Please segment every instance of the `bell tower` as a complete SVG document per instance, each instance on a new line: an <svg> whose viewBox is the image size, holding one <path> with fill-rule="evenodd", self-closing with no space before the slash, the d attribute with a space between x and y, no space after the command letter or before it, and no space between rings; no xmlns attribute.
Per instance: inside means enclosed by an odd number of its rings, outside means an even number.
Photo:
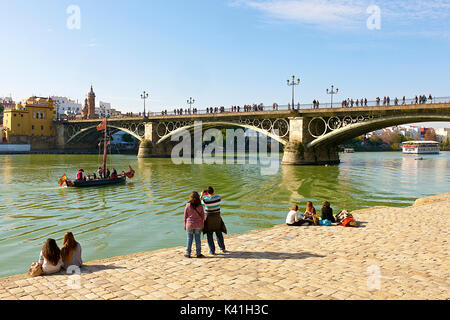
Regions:
<svg viewBox="0 0 450 320"><path fill-rule="evenodd" d="M93 90L93 86L91 84L91 89L89 93L88 94L88 118L90 119L94 119L96 118L95 109L95 102L96 96Z"/></svg>

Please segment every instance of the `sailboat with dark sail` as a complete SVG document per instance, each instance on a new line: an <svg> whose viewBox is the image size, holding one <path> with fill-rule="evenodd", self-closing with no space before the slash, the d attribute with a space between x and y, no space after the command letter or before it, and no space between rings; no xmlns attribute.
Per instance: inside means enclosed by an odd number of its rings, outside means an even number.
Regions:
<svg viewBox="0 0 450 320"><path fill-rule="evenodd" d="M129 171L119 174L115 171L113 171L110 176L106 173L110 171L107 168L107 151L110 144L107 134L107 119L105 118L101 124L97 127L97 131L101 131L104 130L103 149L103 166L100 171L99 177L94 176L94 179L87 178L84 174L84 170L80 169L77 175L77 179L73 181L69 180L65 174L61 177L58 183L61 186L81 188L102 186L120 184L126 183L127 178L131 179L134 177L135 171L129 165Z"/></svg>

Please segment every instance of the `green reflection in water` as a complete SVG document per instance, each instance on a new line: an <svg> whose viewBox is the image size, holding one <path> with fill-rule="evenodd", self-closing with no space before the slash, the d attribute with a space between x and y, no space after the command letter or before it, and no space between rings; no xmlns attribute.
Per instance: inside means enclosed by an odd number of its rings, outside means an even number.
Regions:
<svg viewBox="0 0 450 320"><path fill-rule="evenodd" d="M183 229L183 210L190 193L194 190L200 192L211 184L223 198L223 217L231 234L284 223L286 215L292 203L297 203L303 211L306 201L312 200L318 210L324 200L330 201L335 211L345 208L351 210L381 205L394 206L405 206L411 204L416 198L438 193L448 192L450 183L450 152L435 156L426 156L424 161L416 161L414 156L405 156L400 153L361 153L341 155L342 165L325 167L304 167L282 166L275 175L262 175L260 165L174 165L170 159L138 159L134 156L116 155L111 157L111 164L120 171L132 166L137 172L136 178L126 185L89 189L71 189L59 188L57 181L64 173L73 178L80 167L87 172L94 172L101 160L99 156L85 155L12 155L0 156L0 202L2 206L0 213L0 276L25 272L32 261L36 261L43 242L49 237L55 238L60 244L65 232L72 231L83 246L83 257L85 261L162 248L185 245L185 233Z"/></svg>

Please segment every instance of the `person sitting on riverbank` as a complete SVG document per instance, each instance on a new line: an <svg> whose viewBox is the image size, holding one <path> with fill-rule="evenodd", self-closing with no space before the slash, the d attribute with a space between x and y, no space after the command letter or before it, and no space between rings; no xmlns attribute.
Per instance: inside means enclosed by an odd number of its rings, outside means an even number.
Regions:
<svg viewBox="0 0 450 320"><path fill-rule="evenodd" d="M318 225L319 218L316 213L316 210L311 201L308 201L307 203L307 207L305 212L304 215L305 220L308 220L313 221L314 225Z"/></svg>
<svg viewBox="0 0 450 320"><path fill-rule="evenodd" d="M304 219L304 216L298 214L298 206L294 204L287 216L286 220L286 224L289 226L301 226L304 224L312 225L314 221L310 220Z"/></svg>
<svg viewBox="0 0 450 320"><path fill-rule="evenodd" d="M331 207L330 203L327 201L325 201L322 206L321 212L321 216L322 220L328 220L334 223L336 222L335 218L333 215L333 210Z"/></svg>
<svg viewBox="0 0 450 320"><path fill-rule="evenodd" d="M315 207L314 207L312 202L310 201L308 201L306 205L307 205L306 210L304 214L304 218L312 220L314 215L316 214L316 212Z"/></svg>
<svg viewBox="0 0 450 320"><path fill-rule="evenodd" d="M43 273L46 275L56 273L60 271L63 264L61 257L61 253L59 247L54 239L48 239L44 244L40 253L39 260L39 264L41 265Z"/></svg>
<svg viewBox="0 0 450 320"><path fill-rule="evenodd" d="M63 264L63 268L67 270L68 267L73 266L81 267L82 263L82 249L80 244L75 240L72 232L67 232L64 237L63 244L61 250L61 256Z"/></svg>
<svg viewBox="0 0 450 320"><path fill-rule="evenodd" d="M286 224L289 226L298 226L299 224L300 218L298 214L298 207L297 205L293 205L290 212L288 214L286 218Z"/></svg>
<svg viewBox="0 0 450 320"><path fill-rule="evenodd" d="M186 252L185 257L190 258L191 254L193 239L195 237L196 251L197 258L202 258L204 257L201 252L201 234L204 224L205 218L205 214L201 202L200 197L198 193L194 191L190 196L190 198L185 208L184 213L184 227L188 234L187 239L187 248Z"/></svg>

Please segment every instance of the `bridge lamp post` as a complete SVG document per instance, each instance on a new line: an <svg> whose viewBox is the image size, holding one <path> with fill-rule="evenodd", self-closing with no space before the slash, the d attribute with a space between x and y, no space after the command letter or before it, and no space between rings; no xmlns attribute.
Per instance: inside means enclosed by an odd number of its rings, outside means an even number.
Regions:
<svg viewBox="0 0 450 320"><path fill-rule="evenodd" d="M288 86L292 86L292 107L294 110L295 100L295 86L300 85L300 79L295 80L295 76L292 76L292 81L288 80L287 79L287 84Z"/></svg>
<svg viewBox="0 0 450 320"><path fill-rule="evenodd" d="M331 86L331 91L328 89L327 88L326 93L331 95L331 108L333 108L333 96L334 94L338 94L339 90L340 89L336 89L334 92L334 85Z"/></svg>
<svg viewBox="0 0 450 320"><path fill-rule="evenodd" d="M149 95L145 90L142 95L141 93L141 99L145 100L144 101L144 118L146 118L146 110L145 106L146 108L145 102L147 98L148 100Z"/></svg>
<svg viewBox="0 0 450 320"><path fill-rule="evenodd" d="M187 105L188 103L190 107L189 108L190 114L191 112L192 106L195 102L195 98L194 100L191 96L189 100L187 100Z"/></svg>

